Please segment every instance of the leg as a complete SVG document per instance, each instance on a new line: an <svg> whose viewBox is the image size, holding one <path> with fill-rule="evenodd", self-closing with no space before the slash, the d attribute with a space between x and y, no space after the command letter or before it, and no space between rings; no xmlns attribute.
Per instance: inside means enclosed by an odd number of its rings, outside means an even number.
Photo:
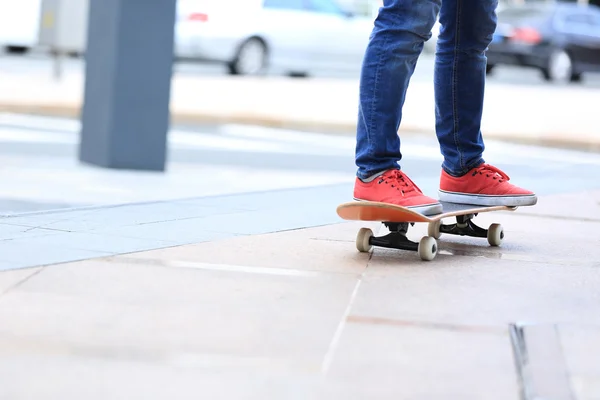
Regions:
<svg viewBox="0 0 600 400"><path fill-rule="evenodd" d="M384 0L384 6L380 9L363 62L360 85L359 114L357 129L356 164L358 168L354 192L354 199L390 203L406 207L425 214L434 214L442 211L442 206L437 200L426 196L400 169L398 163L401 159L400 144L398 133L407 88L425 41L431 37L431 30L439 12L441 0Z"/></svg>
<svg viewBox="0 0 600 400"><path fill-rule="evenodd" d="M483 163L484 144L480 128L482 115L487 62L485 52L492 39L496 26L496 8L499 0L443 0L440 15L440 29L434 74L436 109L436 129L444 161L442 167L449 175L458 176L463 175L473 168Z"/></svg>
<svg viewBox="0 0 600 400"><path fill-rule="evenodd" d="M431 30L436 20L442 0L384 0L384 5L380 10L367 48L362 67L360 86L359 114L357 132L356 163L358 167L358 177L364 179L378 172L397 167L401 158L400 141L398 134L406 92L418 58L423 48L423 43L431 37Z"/></svg>
<svg viewBox="0 0 600 400"><path fill-rule="evenodd" d="M480 128L483 108L487 61L485 52L492 39L497 21L495 11L499 0L443 0L440 15L441 28L437 48L434 80L436 105L436 131L444 159L440 183L439 199L443 201L481 205L523 206L536 204L537 198L534 193L511 184L509 176L499 169L484 162L483 158L484 144Z"/></svg>

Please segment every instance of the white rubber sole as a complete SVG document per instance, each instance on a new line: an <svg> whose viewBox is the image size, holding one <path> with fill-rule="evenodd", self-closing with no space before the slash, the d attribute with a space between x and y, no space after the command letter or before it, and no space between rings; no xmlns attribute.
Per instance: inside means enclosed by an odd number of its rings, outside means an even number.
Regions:
<svg viewBox="0 0 600 400"><path fill-rule="evenodd" d="M426 216L428 215L432 215L439 214L443 212L443 207L440 203L436 203L438 204L434 204L421 206L406 207L410 210Z"/></svg>
<svg viewBox="0 0 600 400"><path fill-rule="evenodd" d="M443 207L441 203L433 203L435 204L422 205L418 206L406 207L412 211L419 213L423 215L432 215L439 214L443 212ZM367 201L369 200L365 200L359 199L354 197L353 199L356 201Z"/></svg>
<svg viewBox="0 0 600 400"><path fill-rule="evenodd" d="M439 190L438 194L440 201L446 202L477 205L486 206L507 206L514 207L535 205L537 202L537 195L531 195L504 196L494 195L475 195L450 192Z"/></svg>

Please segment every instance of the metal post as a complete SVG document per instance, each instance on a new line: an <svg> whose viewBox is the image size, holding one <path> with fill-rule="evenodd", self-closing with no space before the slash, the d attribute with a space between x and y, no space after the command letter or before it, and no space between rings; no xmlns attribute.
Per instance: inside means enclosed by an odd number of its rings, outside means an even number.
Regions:
<svg viewBox="0 0 600 400"><path fill-rule="evenodd" d="M87 44L85 54L86 68L85 93L81 119L82 125L80 151L80 161L109 168L164 171L166 160L167 135L170 119L169 107L173 58L174 26L176 10L176 0L90 0Z"/></svg>
<svg viewBox="0 0 600 400"><path fill-rule="evenodd" d="M54 48L53 50L52 48L53 68L53 75L55 80L59 81L61 80L63 76L64 68L63 64L64 58L62 51L58 48Z"/></svg>

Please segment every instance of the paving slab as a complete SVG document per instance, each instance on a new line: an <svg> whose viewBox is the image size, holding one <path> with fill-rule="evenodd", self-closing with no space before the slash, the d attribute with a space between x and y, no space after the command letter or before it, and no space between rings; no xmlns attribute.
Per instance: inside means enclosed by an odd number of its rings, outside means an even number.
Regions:
<svg viewBox="0 0 600 400"><path fill-rule="evenodd" d="M2 223L3 219L0 219L0 241L6 240L16 239L24 237L42 237L59 234L64 231L55 229L36 226L22 226Z"/></svg>
<svg viewBox="0 0 600 400"><path fill-rule="evenodd" d="M355 284L355 276L323 273L280 274L212 269L166 268L150 264L144 265L95 260L46 268L37 280L32 279L7 293L0 300L0 318L5 322L0 327L0 369L17 378L2 386L0 393L35 394L47 399L69 394L75 397L92 392L111 394L118 392L160 398L160 394L179 393L179 389L160 388L152 394L133 386L131 382L149 381L144 387L181 385L197 395L219 394L219 398L254 398L274 395L286 387L279 382L269 383L282 375L298 384L307 373L317 380L322 361ZM45 374L52 365L60 374L51 373L40 381L40 393L30 387L30 381L18 376L26 368L30 377ZM71 386L81 371L88 371L89 376ZM239 388L221 388L239 380ZM99 374L105 379L89 379ZM116 370L120 377L113 379ZM64 321L77 321L71 325Z"/></svg>
<svg viewBox="0 0 600 400"><path fill-rule="evenodd" d="M127 255L126 259L138 263L155 262L167 267L180 265L192 268L200 268L204 265L241 266L261 268L290 269L362 274L366 267L371 255L353 251L356 232L364 223L351 222L340 224L261 235L242 236L179 247L175 249L160 249ZM380 225L376 223L365 224L377 232Z"/></svg>
<svg viewBox="0 0 600 400"><path fill-rule="evenodd" d="M171 366L124 360L112 360L101 357L93 360L84 357L43 354L37 356L3 355L0 365L3 381L11 383L0 386L0 398L15 400L27 400L31 399L48 400L78 399L103 400L109 399L122 400L171 399L194 400L200 398L250 400L259 400L272 398L301 400L313 397L314 387L319 385L319 379L309 379L297 375L293 378L272 372L268 374L254 371L251 367L239 372L220 373L207 370L205 359L216 359L205 355L196 367L193 358L173 361ZM225 357L222 362L226 365L232 363Z"/></svg>
<svg viewBox="0 0 600 400"><path fill-rule="evenodd" d="M573 392L578 400L596 400L600 399L600 362L598 361L600 354L600 327L592 325L581 324L575 325L560 326L558 329L565 358L566 366L571 376L572 386Z"/></svg>
<svg viewBox="0 0 600 400"><path fill-rule="evenodd" d="M504 325L519 321L575 323L600 323L599 297L598 293L600 258L590 256L590 249L597 248L600 240L593 232L600 226L596 223L573 220L561 221L561 231L548 230L549 221L541 217L522 216L517 211L510 213L485 213L476 218L476 222L486 227L493 222L502 222L506 232L505 242L498 248L489 247L485 239L466 238L444 235L438 240L440 252L432 263L423 263L414 253L375 248L354 306L356 314L390 319L492 326L496 324ZM414 241L426 234L426 224L417 224L410 236ZM388 301L397 297L402 301Z"/></svg>
<svg viewBox="0 0 600 400"><path fill-rule="evenodd" d="M585 221L600 221L600 191L596 190L587 190L568 193L562 193L543 196L535 207L523 208L519 211L520 213L550 217L556 220L557 228L561 225L560 219L571 219ZM561 229L554 229L558 231Z"/></svg>
<svg viewBox="0 0 600 400"><path fill-rule="evenodd" d="M70 235L66 240L61 241L61 246L46 242L46 237L39 241L39 237L0 241L0 270L9 270L23 268L27 268L53 264L70 261L83 260L111 255L112 253L103 251L84 249L77 246L70 246L65 244L69 242Z"/></svg>
<svg viewBox="0 0 600 400"><path fill-rule="evenodd" d="M347 184L282 190L270 193L264 192L163 201L127 204L105 207L100 206L78 209L47 211L0 217L0 269L24 268L141 251L209 241L243 235L268 233L336 223L340 221L335 212L335 206L344 199L348 188ZM290 206L294 207L291 213Z"/></svg>
<svg viewBox="0 0 600 400"><path fill-rule="evenodd" d="M345 328L327 377L334 382L349 384L356 393L350 398L365 398L392 399L396 398L419 399L497 399L515 400L519 399L518 379L514 370L514 363L507 329L500 329L496 332L462 332L428 327L387 325L364 319L352 318Z"/></svg>
<svg viewBox="0 0 600 400"><path fill-rule="evenodd" d="M143 265L94 260L47 268L31 279L5 294L0 301L0 314L4 322L0 328L0 337L10 337L42 344L71 344L101 351L103 347L118 352L120 348L136 353L186 353L235 355L241 357L272 358L276 363L295 356L303 360L304 368L318 368L355 284L353 275L338 276L325 273L283 274L243 273L218 269L166 268L150 264ZM64 324L65 318L77 321L76 325Z"/></svg>
<svg viewBox="0 0 600 400"><path fill-rule="evenodd" d="M501 212L481 214L473 221L480 226L486 228L493 223L501 223L505 236L501 247L490 247L485 239L442 235L439 241L440 256L463 255L494 260L503 260L544 265L555 265L596 267L600 265L600 257L590 257L590 249L596 248L600 243L597 233L600 228L600 222L577 219L557 219L553 217L548 218L538 215L532 216L518 210L514 212ZM422 224L415 227L410 234L410 238L416 241L427 234L426 225ZM401 253L400 257L415 258L411 254Z"/></svg>

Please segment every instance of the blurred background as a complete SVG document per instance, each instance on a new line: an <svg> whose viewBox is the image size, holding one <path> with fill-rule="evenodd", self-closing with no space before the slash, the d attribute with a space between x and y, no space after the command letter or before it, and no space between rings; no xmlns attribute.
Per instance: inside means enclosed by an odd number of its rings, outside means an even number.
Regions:
<svg viewBox="0 0 600 400"><path fill-rule="evenodd" d="M226 2L211 0L178 0L175 28L175 56L179 66L193 67L199 73L219 73L237 75L282 74L298 76L357 73L381 0L234 0ZM571 1L517 0L501 0L498 8L499 26L488 54L490 72L505 66L526 67L512 70L512 76L506 75L505 79L535 82L540 75L547 81L580 80L582 72L600 72L600 47L598 43L600 26L600 0ZM31 61L26 56L44 56L65 55L75 59L85 54L89 0L1 0L0 5L0 43L12 62ZM425 56L434 54L439 23L432 29L432 37L425 45ZM560 49L550 49L549 42L560 43ZM542 74L529 74L532 67ZM60 11L60 21L53 20ZM228 12L233 6L237 13ZM590 83L597 81L593 76Z"/></svg>
<svg viewBox="0 0 600 400"><path fill-rule="evenodd" d="M0 112L0 153L4 160L1 214L90 205L226 193L347 181L354 176L354 129L361 61L382 0L178 0L174 31L174 58L167 172L161 173L102 169L78 162L79 134L81 130L80 109L84 90L89 0L0 0ZM502 0L498 10L499 25L488 53L488 85L484 126L490 156L516 173L560 160L570 160L569 168L579 169L578 161L598 165L600 121L596 112L600 90L600 9L596 0L574 2ZM432 85L436 39L440 24L436 24L417 66L405 107L403 146L407 155L405 165L422 173L423 186L435 189L440 157L434 133ZM531 174L531 183L540 183L539 174Z"/></svg>

